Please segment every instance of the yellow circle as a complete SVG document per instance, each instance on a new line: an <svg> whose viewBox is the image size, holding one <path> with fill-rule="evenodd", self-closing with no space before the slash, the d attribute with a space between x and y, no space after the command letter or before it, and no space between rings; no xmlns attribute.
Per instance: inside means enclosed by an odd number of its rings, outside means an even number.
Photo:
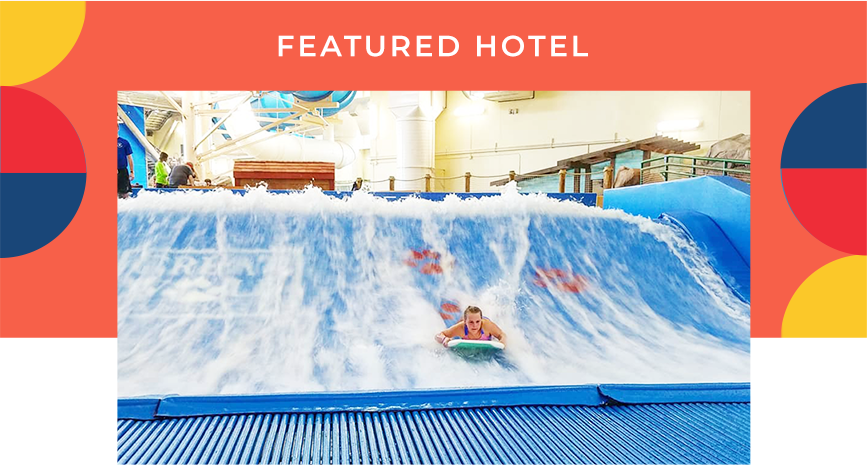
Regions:
<svg viewBox="0 0 867 465"><path fill-rule="evenodd" d="M807 278L799 287L788 304L783 320L782 329L782 337L855 337L862 338L867 337L867 256L858 255L838 259L822 267Z"/></svg>
<svg viewBox="0 0 867 465"><path fill-rule="evenodd" d="M50 71L62 61L71 50L80 35L85 16L85 2L12 2L2 1L0 5L0 85L9 86L22 84L38 78Z"/></svg>

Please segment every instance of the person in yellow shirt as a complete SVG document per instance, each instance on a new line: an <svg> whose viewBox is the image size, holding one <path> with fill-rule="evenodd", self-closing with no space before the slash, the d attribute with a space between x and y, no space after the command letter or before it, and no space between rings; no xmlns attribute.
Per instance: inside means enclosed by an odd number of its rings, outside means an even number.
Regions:
<svg viewBox="0 0 867 465"><path fill-rule="evenodd" d="M160 188L165 188L169 187L168 182L168 170L167 166L168 154L163 151L160 156L159 162L157 162L154 168L155 174L155 187Z"/></svg>

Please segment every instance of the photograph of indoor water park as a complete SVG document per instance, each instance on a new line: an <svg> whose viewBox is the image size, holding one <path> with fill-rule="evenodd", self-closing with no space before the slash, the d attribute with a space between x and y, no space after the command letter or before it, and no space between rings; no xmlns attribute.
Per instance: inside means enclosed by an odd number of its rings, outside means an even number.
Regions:
<svg viewBox="0 0 867 465"><path fill-rule="evenodd" d="M119 91L118 102L118 462L125 463L749 463L750 295L750 93L737 91L629 92L475 91Z"/></svg>

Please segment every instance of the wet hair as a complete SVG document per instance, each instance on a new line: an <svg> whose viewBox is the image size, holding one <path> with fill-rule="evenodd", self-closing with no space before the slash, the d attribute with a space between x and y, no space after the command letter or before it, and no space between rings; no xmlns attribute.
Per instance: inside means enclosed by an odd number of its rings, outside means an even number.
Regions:
<svg viewBox="0 0 867 465"><path fill-rule="evenodd" d="M159 160L163 162L168 160L169 156L166 152L161 152Z"/></svg>
<svg viewBox="0 0 867 465"><path fill-rule="evenodd" d="M479 307L475 306L468 306L463 313L463 319L466 320L467 315L471 313L478 313L483 318L482 311Z"/></svg>

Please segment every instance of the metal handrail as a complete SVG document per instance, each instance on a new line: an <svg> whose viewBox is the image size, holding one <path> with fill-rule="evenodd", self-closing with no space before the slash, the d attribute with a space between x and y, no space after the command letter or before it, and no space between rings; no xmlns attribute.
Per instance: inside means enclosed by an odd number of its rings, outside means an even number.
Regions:
<svg viewBox="0 0 867 465"><path fill-rule="evenodd" d="M655 170L662 170L657 172L662 174L665 181L668 181L668 174L675 174L687 177L697 177L696 170L721 171L724 175L728 175L729 173L750 175L751 171L747 170L733 168L729 168L729 164L735 165L738 164L750 165L750 160L720 158L698 157L682 155L664 155L662 156L641 161L640 176L639 184L644 184L644 175L646 171ZM714 162L723 162L722 168L712 166L700 165L695 165L695 160ZM685 160L694 160L691 165L679 163L670 163L669 158ZM677 171L668 170L670 166L673 166L691 169L691 172ZM653 166L643 166L651 162L663 161L664 163Z"/></svg>
<svg viewBox="0 0 867 465"><path fill-rule="evenodd" d="M664 160L668 158L684 159L688 159L704 161L719 162L725 162L745 164L750 164L751 160L733 159L720 158L698 157L688 156L682 155L672 154L670 155L666 155L641 161L642 164L648 163L661 160Z"/></svg>

